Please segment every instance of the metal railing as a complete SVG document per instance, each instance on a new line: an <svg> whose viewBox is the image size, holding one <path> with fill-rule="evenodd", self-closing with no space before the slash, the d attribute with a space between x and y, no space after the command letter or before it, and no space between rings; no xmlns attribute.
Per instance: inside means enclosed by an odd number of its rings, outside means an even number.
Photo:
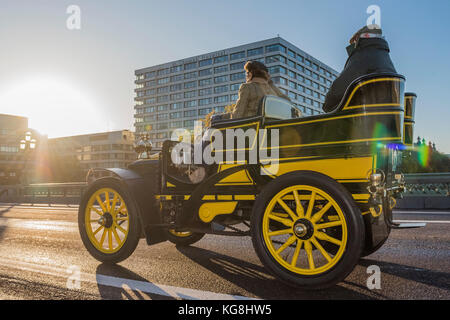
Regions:
<svg viewBox="0 0 450 320"><path fill-rule="evenodd" d="M446 209L450 209L450 173L423 173L419 174L405 174L406 189L403 195L404 197L398 201L398 208L413 208L422 209L427 208ZM33 184L22 186L17 186L6 188L0 188L0 202L18 202L29 203L68 204L75 204L79 203L80 197L87 186L87 182L78 182L74 183L55 183Z"/></svg>

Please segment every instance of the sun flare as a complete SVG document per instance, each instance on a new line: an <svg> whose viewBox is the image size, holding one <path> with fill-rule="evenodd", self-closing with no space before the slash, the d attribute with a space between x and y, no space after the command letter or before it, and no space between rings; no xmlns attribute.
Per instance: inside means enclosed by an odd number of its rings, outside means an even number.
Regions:
<svg viewBox="0 0 450 320"><path fill-rule="evenodd" d="M28 117L29 121L29 126L50 137L55 137L97 132L106 131L107 123L105 117L101 118L101 112L93 99L78 88L65 81L55 78L41 76L28 79L5 88L0 88L0 113L10 114Z"/></svg>

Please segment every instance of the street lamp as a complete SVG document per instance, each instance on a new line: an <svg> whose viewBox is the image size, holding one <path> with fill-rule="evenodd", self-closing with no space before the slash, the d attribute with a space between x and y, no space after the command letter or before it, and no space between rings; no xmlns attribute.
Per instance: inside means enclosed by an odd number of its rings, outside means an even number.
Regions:
<svg viewBox="0 0 450 320"><path fill-rule="evenodd" d="M20 180L24 181L24 177L26 173L27 163L28 165L29 154L35 150L36 146L36 139L32 138L32 133L28 130L25 134L25 138L20 141L20 151L23 152L25 161L24 166L22 173L22 179Z"/></svg>

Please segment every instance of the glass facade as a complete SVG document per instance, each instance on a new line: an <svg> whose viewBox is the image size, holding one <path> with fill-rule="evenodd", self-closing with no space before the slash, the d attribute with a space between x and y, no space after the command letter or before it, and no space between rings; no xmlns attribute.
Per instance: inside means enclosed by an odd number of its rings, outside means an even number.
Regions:
<svg viewBox="0 0 450 320"><path fill-rule="evenodd" d="M154 141L156 147L161 147L164 137L169 137L173 130L180 127L192 130L195 120L202 119L211 111L222 112L226 106L236 102L240 85L245 82L245 74L243 67L247 61L252 60L263 62L268 68L274 82L306 115L313 115L322 113L321 108L328 90L338 73L332 69L281 38L276 38L187 59L172 62L158 66L136 70L135 105L135 126L137 135L147 132Z"/></svg>

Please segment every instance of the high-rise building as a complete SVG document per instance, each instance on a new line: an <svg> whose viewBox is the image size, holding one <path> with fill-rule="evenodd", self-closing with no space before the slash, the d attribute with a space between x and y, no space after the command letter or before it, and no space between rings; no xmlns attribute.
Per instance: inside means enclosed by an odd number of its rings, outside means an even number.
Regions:
<svg viewBox="0 0 450 320"><path fill-rule="evenodd" d="M244 64L250 60L260 61L267 66L274 82L306 115L321 114L325 96L338 72L316 59L282 38L278 37L175 61L142 69L136 70L135 125L136 135L148 133L152 141L157 147L161 147L162 142L170 137L173 130L177 128L193 129L195 119L202 119L213 110L222 113L226 106L235 103L238 98L238 91L240 86L245 80Z"/></svg>
<svg viewBox="0 0 450 320"><path fill-rule="evenodd" d="M47 137L28 127L28 118L14 115L0 114L0 185L6 185L33 182L37 161L36 155L40 150L42 145L45 145Z"/></svg>

